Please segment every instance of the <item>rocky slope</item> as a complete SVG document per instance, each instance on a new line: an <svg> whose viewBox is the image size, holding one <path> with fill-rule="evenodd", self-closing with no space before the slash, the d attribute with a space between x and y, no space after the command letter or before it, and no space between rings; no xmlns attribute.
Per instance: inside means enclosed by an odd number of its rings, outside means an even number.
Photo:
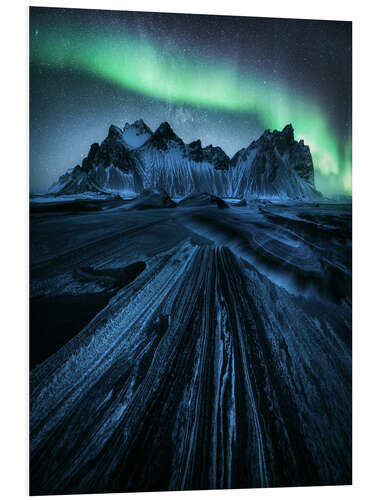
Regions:
<svg viewBox="0 0 375 500"><path fill-rule="evenodd" d="M316 193L314 181L314 168L309 147L305 145L303 140L295 142L293 127L289 124L280 132L266 130L260 138L235 154L231 161L233 176L232 182L233 192L237 195L249 193L260 196L267 196L284 198L316 198Z"/></svg>

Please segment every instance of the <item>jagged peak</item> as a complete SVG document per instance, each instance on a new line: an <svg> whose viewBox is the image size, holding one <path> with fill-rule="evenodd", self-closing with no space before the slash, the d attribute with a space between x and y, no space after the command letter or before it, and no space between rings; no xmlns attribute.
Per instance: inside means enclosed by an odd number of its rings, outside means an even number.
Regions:
<svg viewBox="0 0 375 500"><path fill-rule="evenodd" d="M202 146L201 141L202 140L198 139L194 141L193 141L188 144L188 146L192 148L192 147L195 148L201 148Z"/></svg>
<svg viewBox="0 0 375 500"><path fill-rule="evenodd" d="M291 123L285 126L280 134L287 138L290 142L294 142L294 129Z"/></svg>
<svg viewBox="0 0 375 500"><path fill-rule="evenodd" d="M175 141L183 144L183 142L175 133L168 122L164 122L159 125L159 126L150 139L150 141L164 142L169 141Z"/></svg>
<svg viewBox="0 0 375 500"><path fill-rule="evenodd" d="M283 134L291 132L294 134L294 129L291 123L288 124L283 127L282 132Z"/></svg>
<svg viewBox="0 0 375 500"><path fill-rule="evenodd" d="M173 130L168 122L162 122L159 126L155 133L155 134L159 133L158 134L164 135L168 137L178 137Z"/></svg>
<svg viewBox="0 0 375 500"><path fill-rule="evenodd" d="M124 127L123 130L124 132L130 129L136 128L137 129L143 132L147 133L152 134L152 131L144 121L143 119L138 119L131 124L128 122L126 122Z"/></svg>
<svg viewBox="0 0 375 500"><path fill-rule="evenodd" d="M225 154L221 147L219 146L214 146L211 144L210 144L203 148L206 151L219 151L224 153Z"/></svg>
<svg viewBox="0 0 375 500"><path fill-rule="evenodd" d="M108 135L108 137L113 138L121 138L122 136L122 130L118 127L115 125L111 124L109 128Z"/></svg>
<svg viewBox="0 0 375 500"><path fill-rule="evenodd" d="M133 126L142 127L147 127L147 126L143 119L139 118L141 119L139 119L135 121L134 120Z"/></svg>
<svg viewBox="0 0 375 500"><path fill-rule="evenodd" d="M257 140L253 140L249 145L247 149L251 149L258 146L260 144L271 142L280 143L280 139L283 143L292 144L295 142L294 133L294 129L291 123L289 123L280 131L275 128L272 132L270 129L266 129L263 133Z"/></svg>
<svg viewBox="0 0 375 500"><path fill-rule="evenodd" d="M178 144L181 147L185 147L184 143L181 138L177 136L171 127L168 122L162 122L156 130L146 142L140 147L143 148L156 147L161 150L166 150L168 147L168 143L170 142Z"/></svg>

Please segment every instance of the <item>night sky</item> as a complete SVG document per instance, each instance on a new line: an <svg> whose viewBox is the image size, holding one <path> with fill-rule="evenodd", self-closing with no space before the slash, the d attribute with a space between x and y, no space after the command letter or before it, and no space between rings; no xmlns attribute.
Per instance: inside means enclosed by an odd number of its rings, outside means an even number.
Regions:
<svg viewBox="0 0 375 500"><path fill-rule="evenodd" d="M81 163L92 142L100 142L105 138L110 124L121 125L142 118L154 131L162 121L168 121L176 133L187 143L200 138L203 146L210 144L221 146L229 156L261 135L265 129L282 129L288 122L293 124L297 140L303 138L312 151L318 188L325 194L351 192L351 23L344 22L149 13L74 9L30 8L30 189L34 191L45 189L70 168Z"/></svg>

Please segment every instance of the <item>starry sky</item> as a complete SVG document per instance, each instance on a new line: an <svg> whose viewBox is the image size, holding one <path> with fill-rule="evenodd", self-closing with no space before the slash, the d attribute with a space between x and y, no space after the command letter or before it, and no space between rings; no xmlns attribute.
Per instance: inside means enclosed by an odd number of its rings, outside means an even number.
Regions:
<svg viewBox="0 0 375 500"><path fill-rule="evenodd" d="M81 163L93 142L101 142L106 136L110 124L121 125L142 118L154 131L162 121L168 121L176 133L187 143L200 138L203 146L210 144L221 146L229 156L259 137L265 129L282 129L288 122L294 125L296 139L303 139L310 147L314 161L316 185L324 194L351 193L351 101L352 85L351 22L153 13L31 7L30 12L30 188L33 193L45 189L70 168Z"/></svg>

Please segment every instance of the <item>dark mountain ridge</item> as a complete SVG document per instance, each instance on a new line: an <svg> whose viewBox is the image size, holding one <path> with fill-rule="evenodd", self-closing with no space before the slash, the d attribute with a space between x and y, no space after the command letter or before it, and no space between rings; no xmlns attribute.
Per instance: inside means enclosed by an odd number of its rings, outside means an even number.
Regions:
<svg viewBox="0 0 375 500"><path fill-rule="evenodd" d="M240 150L231 158L218 146L209 145L203 148L200 139L187 144L175 133L168 122L163 122L154 132L140 119L131 124L126 123L123 129L114 125L110 126L107 136L101 144L94 142L82 163L59 178L58 182L50 189L50 193L61 194L82 193L86 191L108 193L140 192L144 189L163 188L172 196L183 196L194 192L205 191L217 196L239 197L248 196L290 198L314 198L319 196L314 183L314 167L309 147L301 139L298 143L294 137L294 131L291 124L286 125L282 131L273 131L267 130L247 147Z"/></svg>

